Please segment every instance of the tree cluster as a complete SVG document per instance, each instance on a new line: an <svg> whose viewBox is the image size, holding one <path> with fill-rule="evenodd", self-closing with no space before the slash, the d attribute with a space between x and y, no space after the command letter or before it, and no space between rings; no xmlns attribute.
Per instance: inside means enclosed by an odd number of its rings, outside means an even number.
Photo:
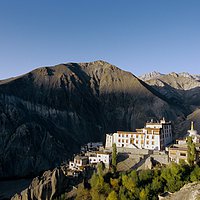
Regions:
<svg viewBox="0 0 200 200"><path fill-rule="evenodd" d="M162 193L166 191L174 192L180 189L186 183L200 180L200 168L198 165L194 166L190 166L185 163L179 165L174 163L173 163L165 167L160 168L156 168L152 170L132 171L124 173L113 173L109 172L105 173L101 166L93 175L89 182L90 187L84 187L84 184L81 184L78 188L76 200L130 200L139 200L158 199L158 194Z"/></svg>

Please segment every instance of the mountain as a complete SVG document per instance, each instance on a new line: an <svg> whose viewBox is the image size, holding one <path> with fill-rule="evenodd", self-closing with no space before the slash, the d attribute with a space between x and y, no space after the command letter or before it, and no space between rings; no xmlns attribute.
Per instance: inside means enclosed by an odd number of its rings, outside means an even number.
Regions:
<svg viewBox="0 0 200 200"><path fill-rule="evenodd" d="M78 151L81 145L90 141L104 141L105 133L121 130L132 130L143 126L146 120L150 120L152 118L159 119L163 117L170 120L183 120L187 114L187 110L180 104L173 102L150 86L132 74L122 70L104 61L97 61L88 63L70 63L57 65L53 67L41 67L21 76L0 82L0 178L30 175L34 175L46 169L52 168L69 159L74 153Z"/></svg>
<svg viewBox="0 0 200 200"><path fill-rule="evenodd" d="M156 78L158 78L164 75L159 72L153 71L154 72L147 73L141 76L139 76L140 79L144 81L146 81Z"/></svg>
<svg viewBox="0 0 200 200"><path fill-rule="evenodd" d="M168 74L164 74L156 71L152 71L154 72L151 72L144 74L138 77L140 78L140 79L144 81L148 81L152 79L161 78L164 76L169 75L182 77L194 79L198 81L200 81L200 75L194 75L194 74L192 75L187 72L183 72L179 73L172 72Z"/></svg>
<svg viewBox="0 0 200 200"><path fill-rule="evenodd" d="M178 74L179 73L172 72L172 73L164 75L164 74L158 77L152 77L151 79L145 80L146 83L150 85L156 90L166 97L166 98L170 99L171 102L175 102L183 105L189 109L190 109L190 112L196 111L194 110L200 107L200 82L199 75L192 75L188 73L183 72ZM146 76L144 75L145 76L141 76L141 78Z"/></svg>

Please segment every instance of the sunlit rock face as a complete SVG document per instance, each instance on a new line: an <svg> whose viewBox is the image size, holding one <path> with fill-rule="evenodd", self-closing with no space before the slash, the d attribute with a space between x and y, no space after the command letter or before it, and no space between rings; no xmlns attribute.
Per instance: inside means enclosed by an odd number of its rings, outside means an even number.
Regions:
<svg viewBox="0 0 200 200"><path fill-rule="evenodd" d="M162 199L163 200L198 200L200 195L200 183L194 182L195 183L191 183L187 184L180 189L179 191L172 194L170 194L164 197L159 197L160 200Z"/></svg>
<svg viewBox="0 0 200 200"><path fill-rule="evenodd" d="M37 176L39 177L34 178L29 186L29 187L24 190L19 194L15 194L11 199L12 200L36 200L34 199L43 200L52 200L54 199L64 192L64 190L67 186L69 181L62 170L63 169L55 168L54 170L50 171L51 170L45 171L45 172L41 177Z"/></svg>
<svg viewBox="0 0 200 200"><path fill-rule="evenodd" d="M153 73L146 74L140 77L143 80L148 84L152 86L155 89L162 94L167 98L174 102L181 103L179 104L183 104L188 107L189 107L190 110L195 111L196 108L199 108L200 104L200 80L199 75L192 75L188 73L185 72L181 73L175 73L173 72L169 74L162 74L153 72Z"/></svg>
<svg viewBox="0 0 200 200"><path fill-rule="evenodd" d="M79 150L81 144L91 141L104 141L105 133L121 130L132 130L143 126L146 120L153 118L158 119L164 117L169 120L184 119L186 109L180 104L173 103L150 86L146 84L132 74L122 70L104 61L96 61L88 63L74 63L62 64L51 67L42 67L22 76L0 82L0 177L23 176L32 174L36 174L46 169L52 168L71 157L71 155Z"/></svg>

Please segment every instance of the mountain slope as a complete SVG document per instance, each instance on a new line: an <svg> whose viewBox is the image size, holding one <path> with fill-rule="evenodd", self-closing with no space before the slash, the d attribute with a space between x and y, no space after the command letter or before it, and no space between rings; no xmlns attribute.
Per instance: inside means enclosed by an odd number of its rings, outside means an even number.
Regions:
<svg viewBox="0 0 200 200"><path fill-rule="evenodd" d="M89 63L72 63L57 65L53 67L42 67L20 77L1 82L0 87L0 177L22 176L30 174L36 174L41 171L55 166L61 162L67 160L74 152L78 151L80 145L89 141L104 141L105 133L120 130L131 130L144 125L145 121L154 118L158 119L164 116L168 119L173 120L184 118L183 109L176 104L170 104L169 100L133 75L103 61L97 61Z"/></svg>
<svg viewBox="0 0 200 200"><path fill-rule="evenodd" d="M152 77L152 78L145 81L146 83L150 85L159 92L163 94L166 98L170 99L171 102L175 102L180 104L184 104L184 106L190 108L190 112L194 111L194 110L200 106L200 83L199 76L197 75L191 75L188 73L180 73L178 74L173 72L173 73L168 74L164 75L160 75L159 77ZM146 76L144 75L145 76L141 76L141 78Z"/></svg>

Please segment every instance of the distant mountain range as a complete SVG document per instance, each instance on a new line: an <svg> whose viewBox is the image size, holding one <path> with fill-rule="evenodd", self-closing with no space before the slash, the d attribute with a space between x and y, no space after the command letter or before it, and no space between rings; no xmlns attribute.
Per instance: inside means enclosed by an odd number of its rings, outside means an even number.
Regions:
<svg viewBox="0 0 200 200"><path fill-rule="evenodd" d="M141 76L139 76L140 79L144 81L146 81L157 78L160 78L164 76L170 75L178 77L182 77L189 78L199 81L200 81L200 75L192 75L187 72L177 73L173 72L169 74L163 74L159 72L153 71L154 72L147 73Z"/></svg>
<svg viewBox="0 0 200 200"><path fill-rule="evenodd" d="M188 73L178 73L178 74L173 72L169 74L162 74L158 72L154 72L152 73L146 74L140 77L140 79L141 79L151 86L171 101L173 102L177 102L183 104L186 106L190 107L191 110L194 110L200 106L200 76L198 75L192 75Z"/></svg>
<svg viewBox="0 0 200 200"><path fill-rule="evenodd" d="M81 145L90 141L104 141L106 133L113 132L119 130L133 130L137 128L143 127L144 123L152 118L159 119L163 117L174 122L174 128L175 132L181 135L189 128L189 120L198 120L198 116L200 103L199 80L197 77L172 73L168 75L159 74L155 72L138 78L132 74L122 70L104 61L96 61L88 63L72 63L62 64L51 67L42 67L34 70L24 75L11 79L0 81L0 178L4 177L23 176L33 174L38 174L40 171L52 168L64 161L67 161L76 151L77 153Z"/></svg>

